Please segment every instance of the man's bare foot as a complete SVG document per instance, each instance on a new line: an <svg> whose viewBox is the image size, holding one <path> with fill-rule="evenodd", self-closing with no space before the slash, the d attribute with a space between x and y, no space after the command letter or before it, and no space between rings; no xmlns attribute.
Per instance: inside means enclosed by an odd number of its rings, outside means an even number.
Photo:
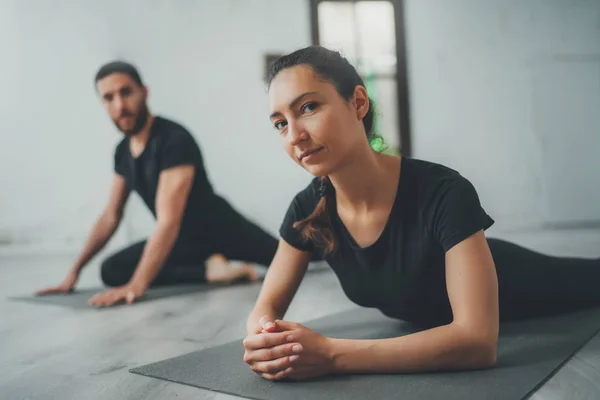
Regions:
<svg viewBox="0 0 600 400"><path fill-rule="evenodd" d="M227 258L220 254L215 254L208 259L205 264L206 266L206 275L205 275L207 282L218 283L230 283L238 280L245 279L252 281L258 281L258 275L250 263L243 263L238 267L232 265Z"/></svg>
<svg viewBox="0 0 600 400"><path fill-rule="evenodd" d="M245 262L241 264L241 268L246 271L246 275L249 280L252 281L257 281L259 280L259 276L255 269L252 265L253 264Z"/></svg>

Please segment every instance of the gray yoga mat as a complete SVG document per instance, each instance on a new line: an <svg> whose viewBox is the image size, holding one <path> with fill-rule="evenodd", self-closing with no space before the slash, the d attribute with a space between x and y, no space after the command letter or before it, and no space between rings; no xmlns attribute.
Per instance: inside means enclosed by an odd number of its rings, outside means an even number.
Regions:
<svg viewBox="0 0 600 400"><path fill-rule="evenodd" d="M33 294L8 297L9 300L19 301L44 305L60 306L75 309L93 309L97 307L88 304L88 300L96 294L109 289L107 288L95 288L78 290L68 294L56 294L40 296ZM203 284L184 284L170 286L151 288L146 292L145 296L137 300L136 303L154 300L191 293L205 291L220 286L215 286ZM126 303L120 303L110 308L119 307Z"/></svg>
<svg viewBox="0 0 600 400"><path fill-rule="evenodd" d="M314 400L340 398L352 400L401 398L405 400L420 399L468 400L521 399L529 396L554 373L600 329L600 308L556 317L502 324L498 352L498 363L494 369L459 372L383 375L360 375L328 377L310 381L290 382L270 382L253 373L242 360L243 352L241 340L132 369L132 373L138 374L248 398L261 400L290 399ZM382 338L403 335L416 331L409 323L391 320L371 309L356 309L315 320L304 324L328 336L357 339L364 338Z"/></svg>

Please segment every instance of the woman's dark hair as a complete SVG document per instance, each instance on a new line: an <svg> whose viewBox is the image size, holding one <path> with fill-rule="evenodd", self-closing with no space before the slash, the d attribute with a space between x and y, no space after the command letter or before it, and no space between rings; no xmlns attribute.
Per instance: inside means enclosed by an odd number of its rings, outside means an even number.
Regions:
<svg viewBox="0 0 600 400"><path fill-rule="evenodd" d="M305 65L311 67L316 76L331 83L336 89L340 96L347 101L351 99L357 86L365 86L364 81L350 62L339 53L319 46L310 46L281 57L269 66L266 83L269 87L273 80L281 71L294 66ZM331 225L331 217L336 212L333 187L328 177L321 177L320 199L312 214L303 220L294 223L294 228L299 229L304 239L313 242L323 249L325 253L331 253L335 248L335 239ZM362 121L369 142L378 141L383 140L374 134L374 102L369 98L369 108Z"/></svg>

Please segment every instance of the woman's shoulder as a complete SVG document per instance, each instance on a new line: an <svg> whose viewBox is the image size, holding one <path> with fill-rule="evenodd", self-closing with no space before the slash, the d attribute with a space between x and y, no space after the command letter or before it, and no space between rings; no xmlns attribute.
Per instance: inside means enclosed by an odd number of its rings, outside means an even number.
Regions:
<svg viewBox="0 0 600 400"><path fill-rule="evenodd" d="M315 177L300 191L295 195L293 202L302 209L310 214L320 199L321 177Z"/></svg>
<svg viewBox="0 0 600 400"><path fill-rule="evenodd" d="M404 157L404 162L412 171L417 173L421 175L436 176L451 176L456 174L460 175L458 171L451 167L447 165L436 162L418 158Z"/></svg>
<svg viewBox="0 0 600 400"><path fill-rule="evenodd" d="M471 181L456 170L441 164L418 160L411 164L413 176L418 188L418 197L415 202L417 208L422 213L423 219L429 227L437 241L446 252L453 246L479 230L486 230L495 222L487 213L481 203L477 191Z"/></svg>
<svg viewBox="0 0 600 400"><path fill-rule="evenodd" d="M321 183L321 178L314 178L305 188L296 194L289 206L279 230L281 237L288 243L301 250L308 251L312 251L313 245L311 242L306 240L298 229L294 227L295 223L305 219L312 214L320 199L319 191Z"/></svg>
<svg viewBox="0 0 600 400"><path fill-rule="evenodd" d="M425 192L436 191L441 188L446 188L452 186L470 184L469 180L457 170L450 166L435 162L413 158L405 158L404 165L410 178L409 181L413 184L419 187L420 190Z"/></svg>
<svg viewBox="0 0 600 400"><path fill-rule="evenodd" d="M470 180L456 169L440 163L417 159L406 159L406 174L409 175L406 191L414 194L416 204L425 211L426 210L432 211L449 201L458 201L467 200L478 196L477 190Z"/></svg>

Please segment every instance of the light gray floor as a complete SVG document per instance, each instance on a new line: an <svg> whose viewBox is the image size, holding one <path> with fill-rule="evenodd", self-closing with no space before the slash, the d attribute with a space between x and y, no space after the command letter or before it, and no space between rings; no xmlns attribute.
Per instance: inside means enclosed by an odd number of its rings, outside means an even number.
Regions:
<svg viewBox="0 0 600 400"><path fill-rule="evenodd" d="M132 374L127 369L242 338L246 318L259 291L259 285L238 286L202 293L173 297L116 309L82 311L10 301L5 297L25 294L45 285L59 282L72 259L65 256L4 256L0 255L0 285L3 295L0 300L0 399L230 399L234 397ZM600 398L600 336L590 342L564 367L534 395L532 399L583 399ZM343 294L333 274L327 270L318 270L307 275L286 317L302 322L353 307ZM535 232L496 235L551 254L593 256L600 257L600 230ZM84 273L79 287L93 287L99 285L97 264L93 264Z"/></svg>

